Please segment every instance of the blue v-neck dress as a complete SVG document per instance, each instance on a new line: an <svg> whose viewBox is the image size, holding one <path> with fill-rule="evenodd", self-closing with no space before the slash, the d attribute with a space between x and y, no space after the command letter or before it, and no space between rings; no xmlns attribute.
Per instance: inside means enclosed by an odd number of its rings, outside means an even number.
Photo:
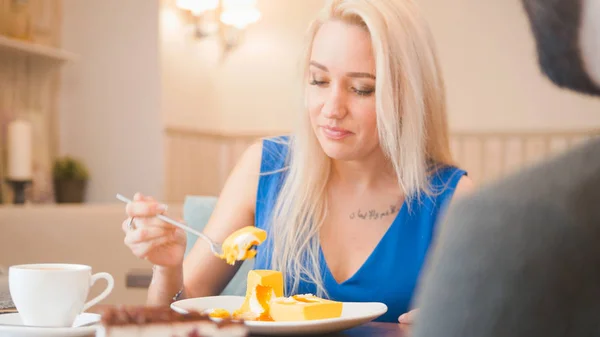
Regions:
<svg viewBox="0 0 600 337"><path fill-rule="evenodd" d="M430 177L432 189L437 193L403 205L389 228L368 258L355 274L345 281L338 283L331 274L322 252L320 252L321 270L325 288L330 299L340 301L363 302L383 302L389 307L387 312L376 321L397 322L398 317L409 310L415 287L433 237L437 222L451 197L458 182L465 172L455 167L444 167ZM261 172L257 194L255 222L256 226L269 232L271 213L283 182L286 176L286 171L281 169L285 167L288 147L283 141L288 138L276 138L263 140ZM272 236L268 235L267 241L258 247L253 269L271 269ZM301 280L298 293L316 293L316 287L310 283Z"/></svg>

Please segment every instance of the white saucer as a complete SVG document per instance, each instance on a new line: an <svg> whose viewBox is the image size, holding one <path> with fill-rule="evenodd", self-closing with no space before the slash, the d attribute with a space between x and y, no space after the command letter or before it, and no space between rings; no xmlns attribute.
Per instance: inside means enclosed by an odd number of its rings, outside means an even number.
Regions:
<svg viewBox="0 0 600 337"><path fill-rule="evenodd" d="M0 314L0 336L5 337L71 337L94 336L97 328L96 325L81 327L51 328L24 326L18 313L13 313L9 314ZM83 313L76 318L74 326L96 322L100 322L100 315L89 313Z"/></svg>
<svg viewBox="0 0 600 337"><path fill-rule="evenodd" d="M321 334L342 331L369 322L386 313L388 308L385 304L376 302L344 302L341 317L337 318L307 321L285 322L245 321L245 323L251 334L268 335L298 335ZM202 311L207 309L216 308L221 308L231 312L239 308L244 301L244 297L240 296L215 296L211 297L206 297L186 299L172 303L171 308L175 311L181 313L186 313L190 310Z"/></svg>

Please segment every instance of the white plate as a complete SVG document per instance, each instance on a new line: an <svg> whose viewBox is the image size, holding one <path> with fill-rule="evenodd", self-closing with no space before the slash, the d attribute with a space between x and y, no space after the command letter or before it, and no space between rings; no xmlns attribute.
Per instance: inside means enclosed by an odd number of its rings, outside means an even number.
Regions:
<svg viewBox="0 0 600 337"><path fill-rule="evenodd" d="M18 313L13 313L9 314L0 314L0 336L5 337L69 337L94 336L98 325L96 325L81 327L51 328L24 326ZM96 322L100 322L100 314L84 313L78 316L74 322L74 326Z"/></svg>
<svg viewBox="0 0 600 337"><path fill-rule="evenodd" d="M295 335L318 334L336 332L351 328L371 321L387 312L387 307L384 303L370 302L361 303L353 302L344 302L341 317L337 318L309 321L287 322L275 322L247 321L245 322L248 327L251 334L272 335ZM244 301L244 297L240 296L215 296L211 297L206 297L186 299L172 303L171 308L180 313L186 313L190 310L201 311L212 308L222 308L231 312L239 308Z"/></svg>

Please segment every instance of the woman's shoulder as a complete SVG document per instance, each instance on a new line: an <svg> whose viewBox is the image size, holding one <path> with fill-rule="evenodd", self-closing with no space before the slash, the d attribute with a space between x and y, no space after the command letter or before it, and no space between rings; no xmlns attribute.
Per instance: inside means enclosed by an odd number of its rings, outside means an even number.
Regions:
<svg viewBox="0 0 600 337"><path fill-rule="evenodd" d="M448 205L453 200L457 198L471 193L474 188L474 185L466 170L454 165L440 165L430 172L429 183L427 196L425 204L434 209L440 210Z"/></svg>
<svg viewBox="0 0 600 337"><path fill-rule="evenodd" d="M430 188L434 194L454 193L460 183L461 186L471 182L471 181L466 170L455 165L441 164L439 165L435 165L431 171L429 180Z"/></svg>
<svg viewBox="0 0 600 337"><path fill-rule="evenodd" d="M278 136L275 136L262 138L261 141L263 148L267 147L274 150L287 152L287 150L290 146L291 136L287 135L282 135Z"/></svg>
<svg viewBox="0 0 600 337"><path fill-rule="evenodd" d="M452 164L437 164L431 167L433 168L430 170L432 179L438 178L439 179L446 179L452 177L456 175L460 176L467 175L467 171L459 166Z"/></svg>
<svg viewBox="0 0 600 337"><path fill-rule="evenodd" d="M262 148L261 169L261 173L264 173L272 171L280 170L287 166L289 150L290 148L291 136L286 135L264 138L261 141Z"/></svg>

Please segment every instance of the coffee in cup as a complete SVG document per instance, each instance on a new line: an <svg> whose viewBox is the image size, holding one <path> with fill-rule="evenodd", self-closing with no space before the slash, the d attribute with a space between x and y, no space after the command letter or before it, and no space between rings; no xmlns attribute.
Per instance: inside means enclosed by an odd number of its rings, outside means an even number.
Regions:
<svg viewBox="0 0 600 337"><path fill-rule="evenodd" d="M9 267L9 289L12 299L24 325L30 326L53 327L71 327L78 315L106 298L114 288L114 279L109 273L97 273L92 275L92 270L90 266L73 264L27 264ZM90 289L98 279L105 279L108 284L105 290L99 295L90 301L86 302Z"/></svg>

